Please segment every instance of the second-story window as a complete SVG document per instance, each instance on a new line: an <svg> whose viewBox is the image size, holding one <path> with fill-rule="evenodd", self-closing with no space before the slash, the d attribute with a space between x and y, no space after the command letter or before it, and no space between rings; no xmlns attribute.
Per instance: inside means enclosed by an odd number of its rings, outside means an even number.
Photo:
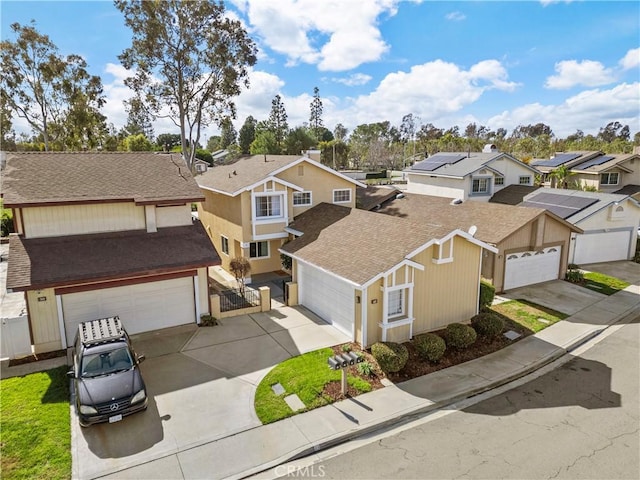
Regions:
<svg viewBox="0 0 640 480"><path fill-rule="evenodd" d="M265 218L280 217L282 216L281 203L281 195L269 195L267 196L260 196L255 198L256 218Z"/></svg>
<svg viewBox="0 0 640 480"><path fill-rule="evenodd" d="M349 189L342 189L338 190L334 190L333 193L333 203L349 203L351 200L351 190Z"/></svg>
<svg viewBox="0 0 640 480"><path fill-rule="evenodd" d="M296 206L310 206L312 203L311 197L311 193L312 192L309 191L305 192L294 192L293 195L293 205Z"/></svg>
<svg viewBox="0 0 640 480"><path fill-rule="evenodd" d="M531 177L529 176L520 176L519 179L519 184L522 185L530 185L531 183Z"/></svg>

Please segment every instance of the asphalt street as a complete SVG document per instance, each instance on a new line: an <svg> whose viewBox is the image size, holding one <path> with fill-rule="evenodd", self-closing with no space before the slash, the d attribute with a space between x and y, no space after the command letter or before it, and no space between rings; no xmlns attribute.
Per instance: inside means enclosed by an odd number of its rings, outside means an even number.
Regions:
<svg viewBox="0 0 640 480"><path fill-rule="evenodd" d="M530 382L461 410L427 419L422 424L377 440L359 448L304 467L288 476L342 479L406 479L497 478L530 479L553 478L640 479L640 447L639 442L640 406L640 316L630 323L616 328L593 346L556 369ZM290 466L281 466L277 474L282 475L294 469Z"/></svg>

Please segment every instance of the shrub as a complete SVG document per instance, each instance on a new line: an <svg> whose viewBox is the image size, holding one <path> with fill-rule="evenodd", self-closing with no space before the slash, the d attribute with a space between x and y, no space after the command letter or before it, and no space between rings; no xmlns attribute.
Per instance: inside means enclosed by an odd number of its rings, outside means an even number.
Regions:
<svg viewBox="0 0 640 480"><path fill-rule="evenodd" d="M381 369L385 372L392 373L400 371L405 365L408 359L408 350L404 345L392 342L378 342L371 346L371 352Z"/></svg>
<svg viewBox="0 0 640 480"><path fill-rule="evenodd" d="M209 314L202 314L200 317L200 325L203 326L213 326L218 325L217 320L216 318Z"/></svg>
<svg viewBox="0 0 640 480"><path fill-rule="evenodd" d="M370 362L363 361L365 362L358 363L357 366L357 370L360 375L367 376L372 376L373 374L373 367Z"/></svg>
<svg viewBox="0 0 640 480"><path fill-rule="evenodd" d="M489 312L484 312L474 316L471 320L471 324L474 330L480 335L487 337L495 337L502 333L506 324L503 319L497 315Z"/></svg>
<svg viewBox="0 0 640 480"><path fill-rule="evenodd" d="M350 344L343 344L341 347L342 352L348 353L349 352L353 349L352 348Z"/></svg>
<svg viewBox="0 0 640 480"><path fill-rule="evenodd" d="M446 331L446 345L456 349L465 349L472 345L477 340L477 333L472 327L459 323L452 323L447 326Z"/></svg>
<svg viewBox="0 0 640 480"><path fill-rule="evenodd" d="M584 279L584 275L579 266L575 264L568 264L568 269L565 275L565 280L566 280L572 283L582 283Z"/></svg>
<svg viewBox="0 0 640 480"><path fill-rule="evenodd" d="M495 287L490 283L484 280L481 280L480 285L480 294L479 305L480 309L489 307L492 303L494 299L495 293Z"/></svg>
<svg viewBox="0 0 640 480"><path fill-rule="evenodd" d="M430 362L437 363L442 357L446 349L446 344L443 338L433 333L429 333L417 336L414 343L417 351L420 357Z"/></svg>

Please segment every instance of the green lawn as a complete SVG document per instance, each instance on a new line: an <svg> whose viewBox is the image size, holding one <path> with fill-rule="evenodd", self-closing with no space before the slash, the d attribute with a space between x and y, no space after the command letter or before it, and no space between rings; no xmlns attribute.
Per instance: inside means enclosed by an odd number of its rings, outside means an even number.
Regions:
<svg viewBox="0 0 640 480"><path fill-rule="evenodd" d="M492 306L492 310L517 323L527 329L535 333L563 319L567 318L568 315L524 300L512 300Z"/></svg>
<svg viewBox="0 0 640 480"><path fill-rule="evenodd" d="M285 361L274 368L258 385L255 397L255 409L259 419L265 424L270 423L291 416L295 414L284 401L284 396L296 393L308 410L330 403L330 399L322 396L323 387L330 381L340 381L342 372L329 369L327 359L334 354L331 348L325 348L294 357ZM363 379L348 375L347 380L349 385L357 389L360 394L371 390L371 385ZM278 382L285 388L285 393L277 396L270 387Z"/></svg>
<svg viewBox="0 0 640 480"><path fill-rule="evenodd" d="M71 477L69 382L66 374L67 366L43 372L32 374L22 377L9 378L0 381L1 397L1 432L0 436L1 456L1 478L6 479L63 479Z"/></svg>
<svg viewBox="0 0 640 480"><path fill-rule="evenodd" d="M606 295L611 295L629 286L630 284L622 280L603 274L595 272L584 273L585 282L584 286L594 291L602 293Z"/></svg>

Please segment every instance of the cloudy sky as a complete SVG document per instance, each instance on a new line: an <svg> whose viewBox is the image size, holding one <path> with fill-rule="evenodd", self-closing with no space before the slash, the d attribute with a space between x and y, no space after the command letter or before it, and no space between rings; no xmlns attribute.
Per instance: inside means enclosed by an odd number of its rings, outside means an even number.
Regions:
<svg viewBox="0 0 640 480"><path fill-rule="evenodd" d="M461 130L471 122L511 131L515 126L541 122L550 125L557 137L564 137L578 130L594 134L611 120L630 125L632 135L640 129L640 1L471 1L459 2L402 0L227 0L228 14L241 20L259 48L259 60L250 74L251 87L238 98L238 129L249 114L260 120L267 119L274 95L281 95L292 127L308 121L314 86L319 87L324 107L324 124L331 129L339 122L351 130L360 124L387 120L398 126L404 114L413 113L422 124L430 123L445 129L458 124ZM1 39L14 39L9 27L12 22L27 23L33 18L39 31L48 35L63 53L78 53L86 58L91 72L102 77L108 101L103 113L118 129L127 121L121 102L132 95L122 82L129 75L116 58L130 44L131 36L119 11L109 1L1 1ZM155 134L178 131L170 123L155 123ZM217 133L215 128L208 128L204 137Z"/></svg>

